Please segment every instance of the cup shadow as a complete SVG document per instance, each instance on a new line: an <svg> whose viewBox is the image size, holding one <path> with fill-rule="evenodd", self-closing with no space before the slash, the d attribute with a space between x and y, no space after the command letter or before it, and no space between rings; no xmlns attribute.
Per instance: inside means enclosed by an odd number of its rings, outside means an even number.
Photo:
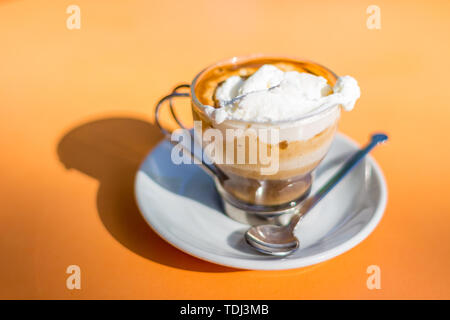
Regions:
<svg viewBox="0 0 450 320"><path fill-rule="evenodd" d="M150 228L141 215L134 199L134 179L141 162L150 151L162 140L163 136L155 125L142 120L131 118L115 118L111 117L87 122L74 127L60 139L57 145L57 153L60 160L67 169L75 169L99 181L99 187L97 195L97 207L99 216L105 227L115 239L128 249L141 256L157 263L180 269L201 272L232 272L237 270L202 261L186 254L173 247L162 239Z"/></svg>
<svg viewBox="0 0 450 320"><path fill-rule="evenodd" d="M140 171L144 173L163 188L171 192L193 200L224 214L223 204L218 193L213 179L201 169L199 165L192 165L190 155L184 154L188 162L176 164L171 160L172 144L168 141L163 141L153 148L151 154L141 164Z"/></svg>

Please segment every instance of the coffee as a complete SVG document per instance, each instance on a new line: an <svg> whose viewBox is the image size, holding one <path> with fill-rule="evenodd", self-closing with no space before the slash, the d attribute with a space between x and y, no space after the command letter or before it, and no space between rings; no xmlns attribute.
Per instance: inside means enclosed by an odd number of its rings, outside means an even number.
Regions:
<svg viewBox="0 0 450 320"><path fill-rule="evenodd" d="M221 159L216 159L215 164L226 176L220 182L222 187L231 197L251 205L275 206L297 200L307 195L312 183L311 173L325 156L330 146L335 133L340 115L340 104L347 103L347 96L337 92L341 83L332 72L317 64L285 58L255 58L237 62L233 60L215 65L202 72L194 81L193 93L195 94L192 105L194 120L201 121L203 133L212 128L223 132L223 149L232 151L223 154ZM273 164L264 163L259 156L260 150L265 150L270 156L276 153L277 169L269 174L263 170ZM264 129L277 130L278 141L269 141L258 133ZM247 161L253 153L258 153L255 162L238 163L236 156L243 149ZM247 135L244 140L236 136L227 137L226 130L239 130ZM239 94L245 97L241 101L227 105L225 99L240 97ZM312 90L301 92L302 87L313 86ZM309 108L303 114L297 109L297 103L299 108ZM349 93L348 84L341 92ZM251 147L252 138L256 145ZM205 146L206 140L200 141Z"/></svg>

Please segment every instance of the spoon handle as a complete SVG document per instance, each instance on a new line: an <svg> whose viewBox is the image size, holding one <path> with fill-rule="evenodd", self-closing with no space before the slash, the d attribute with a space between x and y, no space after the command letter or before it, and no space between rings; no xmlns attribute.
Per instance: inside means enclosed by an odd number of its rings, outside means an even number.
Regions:
<svg viewBox="0 0 450 320"><path fill-rule="evenodd" d="M355 153L348 159L337 173L323 186L312 196L307 199L300 209L300 212L294 216L289 223L289 228L294 229L297 224L303 216L313 208L321 199L343 179L372 149L380 143L387 141L388 136L382 133L372 134L370 142L366 146Z"/></svg>

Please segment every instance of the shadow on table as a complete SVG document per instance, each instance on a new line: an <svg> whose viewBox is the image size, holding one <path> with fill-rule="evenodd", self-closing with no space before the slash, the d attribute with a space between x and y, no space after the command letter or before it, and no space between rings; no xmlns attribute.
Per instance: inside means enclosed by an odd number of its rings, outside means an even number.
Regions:
<svg viewBox="0 0 450 320"><path fill-rule="evenodd" d="M57 146L57 152L60 160L67 169L76 169L98 180L100 184L97 196L97 202L98 212L102 222L111 235L124 246L141 256L161 264L181 269L204 272L231 272L237 270L216 265L196 259L176 249L167 243L152 231L140 214L134 199L134 180L136 172L141 162L147 154L163 137L158 128L150 123L138 119L128 118L107 118L84 123L73 128L61 138Z"/></svg>

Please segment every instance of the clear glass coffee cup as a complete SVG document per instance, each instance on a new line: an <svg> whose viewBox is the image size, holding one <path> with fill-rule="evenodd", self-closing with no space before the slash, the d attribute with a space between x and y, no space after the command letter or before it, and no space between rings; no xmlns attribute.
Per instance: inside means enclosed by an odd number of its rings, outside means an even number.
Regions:
<svg viewBox="0 0 450 320"><path fill-rule="evenodd" d="M216 187L222 199L225 213L235 220L253 225L271 222L281 224L289 220L290 215L296 212L309 194L313 180L314 170L326 155L337 130L340 113L340 105L335 105L288 120L268 123L237 120L226 120L218 124L211 118L207 107L215 104L214 97L215 89L227 78L233 75L247 77L265 64L272 64L284 71L294 70L324 77L332 88L338 78L332 71L316 63L293 58L261 55L253 55L244 57L236 57L218 62L201 71L194 79L190 85L185 84L176 87L171 93L160 100L155 108L155 119L157 124L170 140L171 132L163 127L160 120L160 110L164 102L168 102L171 113L177 123L183 128L182 122L176 117L172 100L179 98L190 98L195 129L192 139L204 149L200 156L192 151L192 147L184 146L200 166L214 179Z"/></svg>

